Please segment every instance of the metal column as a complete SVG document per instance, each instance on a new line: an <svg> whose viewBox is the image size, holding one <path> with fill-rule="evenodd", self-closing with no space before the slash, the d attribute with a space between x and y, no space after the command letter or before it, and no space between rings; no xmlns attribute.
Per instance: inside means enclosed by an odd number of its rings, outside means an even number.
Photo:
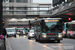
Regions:
<svg viewBox="0 0 75 50"><path fill-rule="evenodd" d="M3 17L2 13L3 15L2 11L2 7L3 9L2 4L2 0L0 0L0 33L1 35L3 26L2 21L2 15Z"/></svg>

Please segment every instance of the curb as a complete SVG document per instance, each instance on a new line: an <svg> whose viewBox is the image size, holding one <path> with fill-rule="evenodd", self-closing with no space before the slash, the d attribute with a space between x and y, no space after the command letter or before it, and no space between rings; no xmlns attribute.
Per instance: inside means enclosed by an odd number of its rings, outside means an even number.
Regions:
<svg viewBox="0 0 75 50"><path fill-rule="evenodd" d="M6 40L6 50L12 50L11 46L7 38L5 38Z"/></svg>

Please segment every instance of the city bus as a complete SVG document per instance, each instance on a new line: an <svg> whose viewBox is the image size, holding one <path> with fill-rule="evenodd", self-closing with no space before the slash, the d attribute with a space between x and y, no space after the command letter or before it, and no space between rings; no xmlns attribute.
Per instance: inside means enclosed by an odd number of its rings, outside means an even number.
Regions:
<svg viewBox="0 0 75 50"><path fill-rule="evenodd" d="M62 34L63 32L63 37L66 38L67 36L67 29L68 25L67 27L68 22L65 22L64 25L63 30Z"/></svg>
<svg viewBox="0 0 75 50"><path fill-rule="evenodd" d="M38 41L42 42L45 41L56 41L60 43L60 39L61 41L63 39L62 30L62 19L60 18L45 18L43 19L39 19L32 22L31 23L33 26L34 24L34 30L35 40Z"/></svg>
<svg viewBox="0 0 75 50"><path fill-rule="evenodd" d="M72 21L68 23L67 26L67 37L70 38L75 38L75 21Z"/></svg>

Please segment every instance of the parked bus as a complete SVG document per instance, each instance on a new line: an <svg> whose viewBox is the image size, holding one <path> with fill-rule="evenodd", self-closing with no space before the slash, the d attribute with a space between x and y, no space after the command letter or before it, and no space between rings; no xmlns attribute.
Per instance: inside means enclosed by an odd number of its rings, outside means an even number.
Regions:
<svg viewBox="0 0 75 50"><path fill-rule="evenodd" d="M42 42L43 41L51 41L49 40L54 41L61 42L59 41L63 39L62 32L62 19L60 18L44 18L46 19L42 19L36 20L30 23L33 25L34 25L34 30L35 40L38 41Z"/></svg>

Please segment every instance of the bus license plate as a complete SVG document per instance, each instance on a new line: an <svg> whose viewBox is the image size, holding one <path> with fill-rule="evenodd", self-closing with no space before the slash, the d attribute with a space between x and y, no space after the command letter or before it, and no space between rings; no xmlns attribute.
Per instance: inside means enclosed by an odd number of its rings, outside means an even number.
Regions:
<svg viewBox="0 0 75 50"><path fill-rule="evenodd" d="M54 38L50 38L50 40L56 40Z"/></svg>

